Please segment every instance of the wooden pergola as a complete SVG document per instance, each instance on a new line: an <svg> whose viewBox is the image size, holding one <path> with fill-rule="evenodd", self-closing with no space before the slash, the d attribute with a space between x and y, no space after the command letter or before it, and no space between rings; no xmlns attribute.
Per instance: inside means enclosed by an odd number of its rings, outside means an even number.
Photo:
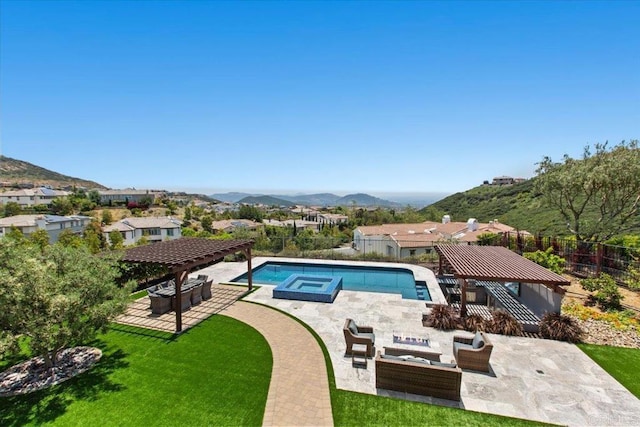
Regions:
<svg viewBox="0 0 640 427"><path fill-rule="evenodd" d="M182 328L182 315L181 286L187 278L190 271L197 267L210 264L222 260L225 256L242 251L247 259L248 279L248 290L252 289L251 249L254 244L254 240L215 240L200 238L182 238L174 240L166 241L127 249L121 261L126 262L165 266L175 277L176 299L175 305L176 321L176 332L180 332Z"/></svg>
<svg viewBox="0 0 640 427"><path fill-rule="evenodd" d="M511 282L532 283L545 285L557 293L564 294L566 290L560 286L570 285L569 280L519 255L504 247L492 246L460 245L436 245L435 249L439 256L439 267L438 274L443 275L445 267L452 272L454 277L462 281L461 296L461 315L466 316L466 300L467 280L470 279L500 282Z"/></svg>

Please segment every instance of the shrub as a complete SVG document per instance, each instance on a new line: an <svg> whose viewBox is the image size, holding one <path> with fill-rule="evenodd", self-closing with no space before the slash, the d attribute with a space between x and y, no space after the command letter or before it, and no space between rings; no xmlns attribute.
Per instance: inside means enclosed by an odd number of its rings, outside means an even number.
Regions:
<svg viewBox="0 0 640 427"><path fill-rule="evenodd" d="M523 257L532 261L558 274L560 274L564 271L565 261L562 257L553 254L553 247L549 247L546 251L542 251L530 252L523 253Z"/></svg>
<svg viewBox="0 0 640 427"><path fill-rule="evenodd" d="M464 329L471 332L481 331L485 331L487 328L487 321L481 316L477 314L471 314L461 318L461 324Z"/></svg>
<svg viewBox="0 0 640 427"><path fill-rule="evenodd" d="M504 310L500 309L492 311L492 319L488 327L489 331L488 332L505 335L513 335L520 336L523 332L522 326L511 314Z"/></svg>
<svg viewBox="0 0 640 427"><path fill-rule="evenodd" d="M584 289L590 292L594 292L590 298L593 301L598 304L601 309L606 310L617 310L621 308L621 302L624 297L620 293L618 286L612 277L602 272L598 277L585 279L581 280L581 284Z"/></svg>
<svg viewBox="0 0 640 427"><path fill-rule="evenodd" d="M554 340L565 341L572 343L580 342L580 339L583 332L578 323L571 317L557 313L549 312L544 315L540 323L540 334L545 338Z"/></svg>
<svg viewBox="0 0 640 427"><path fill-rule="evenodd" d="M444 330L451 330L457 328L457 315L454 309L447 305L442 304L438 304L433 306L429 315L427 319L428 323L434 328Z"/></svg>

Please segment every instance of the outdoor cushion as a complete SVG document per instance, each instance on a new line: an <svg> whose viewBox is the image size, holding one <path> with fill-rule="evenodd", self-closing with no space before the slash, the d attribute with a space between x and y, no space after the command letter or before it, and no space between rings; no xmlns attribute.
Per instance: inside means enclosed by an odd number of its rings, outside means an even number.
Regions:
<svg viewBox="0 0 640 427"><path fill-rule="evenodd" d="M436 366L444 367L449 368L453 368L457 367L457 364L453 363L448 363L436 361L431 361L431 365Z"/></svg>
<svg viewBox="0 0 640 427"><path fill-rule="evenodd" d="M472 342L472 346L475 350L484 346L484 341L482 335L478 332L476 332Z"/></svg>
<svg viewBox="0 0 640 427"><path fill-rule="evenodd" d="M357 336L360 337L369 338L374 345L375 343L375 334L373 333L358 333Z"/></svg>
<svg viewBox="0 0 640 427"><path fill-rule="evenodd" d="M453 344L454 354L458 354L457 353L460 348L465 349L471 349L474 347L470 344L467 344L458 342L454 342Z"/></svg>
<svg viewBox="0 0 640 427"><path fill-rule="evenodd" d="M408 361L422 363L426 364L430 364L430 362L428 359L424 359L424 358L411 355L400 355L402 356L397 356L401 359Z"/></svg>
<svg viewBox="0 0 640 427"><path fill-rule="evenodd" d="M381 359L394 360L399 360L397 361L404 360L397 356L384 354L382 354L380 355Z"/></svg>
<svg viewBox="0 0 640 427"><path fill-rule="evenodd" d="M358 335L358 330L356 325L354 321L351 321L348 327L352 334L357 335Z"/></svg>

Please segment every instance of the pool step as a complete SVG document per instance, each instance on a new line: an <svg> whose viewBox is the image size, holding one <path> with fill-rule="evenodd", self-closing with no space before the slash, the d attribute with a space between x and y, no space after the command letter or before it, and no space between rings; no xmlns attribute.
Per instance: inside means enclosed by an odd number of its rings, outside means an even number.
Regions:
<svg viewBox="0 0 640 427"><path fill-rule="evenodd" d="M427 295L429 295L429 293L425 282L416 282L416 288L417 298L421 300L425 300Z"/></svg>

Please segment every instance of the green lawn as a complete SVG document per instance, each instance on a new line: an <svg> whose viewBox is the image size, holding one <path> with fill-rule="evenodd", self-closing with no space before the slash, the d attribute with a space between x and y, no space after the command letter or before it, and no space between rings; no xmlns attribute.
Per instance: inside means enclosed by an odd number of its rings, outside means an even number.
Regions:
<svg viewBox="0 0 640 427"><path fill-rule="evenodd" d="M0 426L41 425L53 424L57 425L98 426L106 425L149 426L261 425L271 376L272 356L267 342L257 331L233 319L222 316L213 316L198 326L175 338L169 334L116 325L95 344L103 350L103 358L94 368L78 377L48 389L27 395L0 399Z"/></svg>
<svg viewBox="0 0 640 427"><path fill-rule="evenodd" d="M48 389L27 395L0 399L0 426L41 425L74 425L81 426L104 425L169 425L192 426L215 425L261 425L271 376L272 356L267 342L256 330L230 317L214 316L180 336L117 325L93 344L103 349L103 358L94 368L74 379ZM329 381L335 426L396 426L429 425L502 426L538 424L523 420L340 390L336 389L331 362L327 350L323 348L329 372ZM581 344L580 348L638 397L640 389L634 378L635 368L640 362L640 350ZM0 360L0 371L14 363L18 359Z"/></svg>
<svg viewBox="0 0 640 427"><path fill-rule="evenodd" d="M638 382L638 375L637 370L640 365L640 349L616 347L587 344L578 344L579 348L598 364L639 399L640 397L640 382Z"/></svg>

